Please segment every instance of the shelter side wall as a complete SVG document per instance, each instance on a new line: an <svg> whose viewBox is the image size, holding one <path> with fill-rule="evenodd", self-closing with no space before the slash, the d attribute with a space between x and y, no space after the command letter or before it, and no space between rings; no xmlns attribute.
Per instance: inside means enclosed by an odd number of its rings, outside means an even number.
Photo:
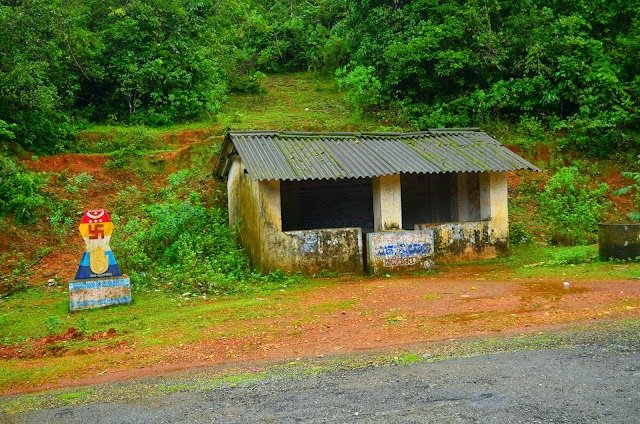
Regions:
<svg viewBox="0 0 640 424"><path fill-rule="evenodd" d="M478 221L476 222L458 222L431 224L419 224L415 226L415 231L431 229L434 231L434 249L436 260L440 261L451 262L463 260L472 260L496 257L502 250L501 242L493 242L491 235L491 221Z"/></svg>
<svg viewBox="0 0 640 424"><path fill-rule="evenodd" d="M282 232L280 181L263 181L259 183L260 193L259 212L262 232L261 247L262 254L259 268L265 272L272 271L278 269L288 273L300 271L311 274L326 270L341 272L362 272L363 268L362 248L362 234L360 228L318 229Z"/></svg>
<svg viewBox="0 0 640 424"><path fill-rule="evenodd" d="M262 233L261 235L262 224L259 213L259 183L250 179L244 172L244 167L240 159L236 158L231 165L227 182L229 225L238 225L238 237L241 245L247 253L253 265L259 268L262 260Z"/></svg>

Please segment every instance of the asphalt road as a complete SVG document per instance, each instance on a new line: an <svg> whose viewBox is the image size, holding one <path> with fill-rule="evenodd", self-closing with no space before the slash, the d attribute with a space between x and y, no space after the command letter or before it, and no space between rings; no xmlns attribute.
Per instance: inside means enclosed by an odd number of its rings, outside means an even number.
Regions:
<svg viewBox="0 0 640 424"><path fill-rule="evenodd" d="M604 346L576 346L569 349L524 351L445 360L440 362L365 368L351 371L338 371L302 378L273 377L266 380L213 390L184 392L131 402L103 403L34 411L3 418L12 423L286 423L294 422L329 423L552 423L640 423L640 346L636 341Z"/></svg>

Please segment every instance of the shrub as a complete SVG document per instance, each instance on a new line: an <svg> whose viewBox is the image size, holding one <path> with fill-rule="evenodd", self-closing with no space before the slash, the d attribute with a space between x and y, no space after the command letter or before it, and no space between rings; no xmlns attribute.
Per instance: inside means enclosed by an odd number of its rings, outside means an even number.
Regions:
<svg viewBox="0 0 640 424"><path fill-rule="evenodd" d="M110 154L109 159L105 162L104 167L107 169L124 169L130 166L134 162L138 162L144 153L143 151L138 149L135 145L127 146L117 150Z"/></svg>
<svg viewBox="0 0 640 424"><path fill-rule="evenodd" d="M254 276L250 268L248 259L244 252L237 244L233 229L228 227L226 215L221 208L208 208L203 205L198 195L194 193L186 200L171 198L164 202L145 206L145 218L135 218L130 220L123 229L123 234L117 247L121 254L123 267L135 272L133 280L141 286L151 286L156 285L155 281L160 281L181 292L197 292L214 294L247 291L248 283Z"/></svg>
<svg viewBox="0 0 640 424"><path fill-rule="evenodd" d="M29 285L28 278L29 273L27 263L24 258L20 258L17 265L10 274L4 276L0 275L0 298L4 297L16 292L26 290Z"/></svg>
<svg viewBox="0 0 640 424"><path fill-rule="evenodd" d="M549 227L549 241L554 244L572 245L577 244L587 244L594 241L598 222L602 218L607 206L605 195L609 187L603 183L595 188L588 188L588 177L582 176L576 167L562 167L547 183L544 190L540 195L539 212Z"/></svg>
<svg viewBox="0 0 640 424"><path fill-rule="evenodd" d="M49 334L54 334L58 332L59 332L62 327L62 320L57 316L49 316L45 321L45 326Z"/></svg>
<svg viewBox="0 0 640 424"><path fill-rule="evenodd" d="M13 215L18 222L22 223L35 221L37 210L44 205L45 199L41 190L46 180L40 175L28 170L23 166L17 163L11 158L0 154L0 216Z"/></svg>
<svg viewBox="0 0 640 424"><path fill-rule="evenodd" d="M266 92L265 83L267 76L265 73L259 71L255 71L245 75L233 75L229 77L229 89L231 92L251 94L262 94Z"/></svg>
<svg viewBox="0 0 640 424"><path fill-rule="evenodd" d="M595 245L590 245L588 246L577 246L562 248L558 248L558 250L551 253L551 259L550 263L556 265L566 265L588 263L598 259L598 252Z"/></svg>
<svg viewBox="0 0 640 424"><path fill-rule="evenodd" d="M350 72L346 66L337 70L336 74L340 88L346 91L345 98L349 104L353 106L358 113L372 109L380 103L380 92L382 87L380 82L375 75L375 68L372 66L363 66L359 65L354 68Z"/></svg>
<svg viewBox="0 0 640 424"><path fill-rule="evenodd" d="M520 222L515 222L509 224L509 240L510 244L524 244L529 243L533 241L533 236L524 223Z"/></svg>
<svg viewBox="0 0 640 424"><path fill-rule="evenodd" d="M622 172L621 175L626 178L632 179L634 182L629 185L616 190L614 194L619 195L624 195L631 192L635 192L635 203L637 208L640 204L640 172ZM636 211L629 212L627 216L632 220L636 221L640 221L640 211L636 210Z"/></svg>
<svg viewBox="0 0 640 424"><path fill-rule="evenodd" d="M65 185L65 190L70 193L76 193L80 190L87 190L88 186L93 180L92 175L83 172L76 175L72 178L68 180L70 181Z"/></svg>

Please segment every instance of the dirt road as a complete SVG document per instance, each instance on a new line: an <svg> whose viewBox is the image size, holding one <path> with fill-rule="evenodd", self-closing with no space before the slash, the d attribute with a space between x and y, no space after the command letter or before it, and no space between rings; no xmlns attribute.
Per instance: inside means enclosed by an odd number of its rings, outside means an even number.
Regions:
<svg viewBox="0 0 640 424"><path fill-rule="evenodd" d="M154 309L153 301L139 302L129 307L98 312L90 317L92 322L105 315L104 335L114 325L116 337L103 339L111 343L101 349L73 348L73 339L52 352L45 343L41 350L21 346L3 346L6 366L18 377L28 371L30 377L0 389L3 394L14 394L53 388L90 385L160 375L199 367L228 366L249 362L270 362L339 354L348 354L381 349L388 350L435 341L474 337L489 337L536 333L573 324L637 318L640 314L640 285L637 280L572 278L568 287L564 286L562 277L520 277L486 266L463 266L435 275L320 282L311 287L273 293L236 302L217 299L175 299L162 310ZM130 323L119 315L133 318ZM44 367L46 378L39 377ZM150 343L154 338L163 341ZM28 342L34 345L41 340Z"/></svg>
<svg viewBox="0 0 640 424"><path fill-rule="evenodd" d="M623 335L611 333L607 337L562 349L543 349L488 354L480 356L450 359L439 362L362 368L348 371L334 371L301 378L291 378L279 375L256 382L242 383L234 387L191 391L130 401L100 402L95 404L43 410L5 417L7 423L183 423L229 423L350 422L358 423L381 422L425 423L436 422L546 423L551 422L574 423L637 423L640 415L640 339L634 333Z"/></svg>

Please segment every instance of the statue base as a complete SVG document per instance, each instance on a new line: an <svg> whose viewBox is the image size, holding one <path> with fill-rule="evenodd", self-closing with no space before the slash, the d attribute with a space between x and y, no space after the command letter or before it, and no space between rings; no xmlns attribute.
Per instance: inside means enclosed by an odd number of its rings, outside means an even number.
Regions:
<svg viewBox="0 0 640 424"><path fill-rule="evenodd" d="M128 304L132 302L130 279L128 276L118 276L116 277L108 277L74 280L69 282L69 308L71 312L75 311L98 308L122 304Z"/></svg>

